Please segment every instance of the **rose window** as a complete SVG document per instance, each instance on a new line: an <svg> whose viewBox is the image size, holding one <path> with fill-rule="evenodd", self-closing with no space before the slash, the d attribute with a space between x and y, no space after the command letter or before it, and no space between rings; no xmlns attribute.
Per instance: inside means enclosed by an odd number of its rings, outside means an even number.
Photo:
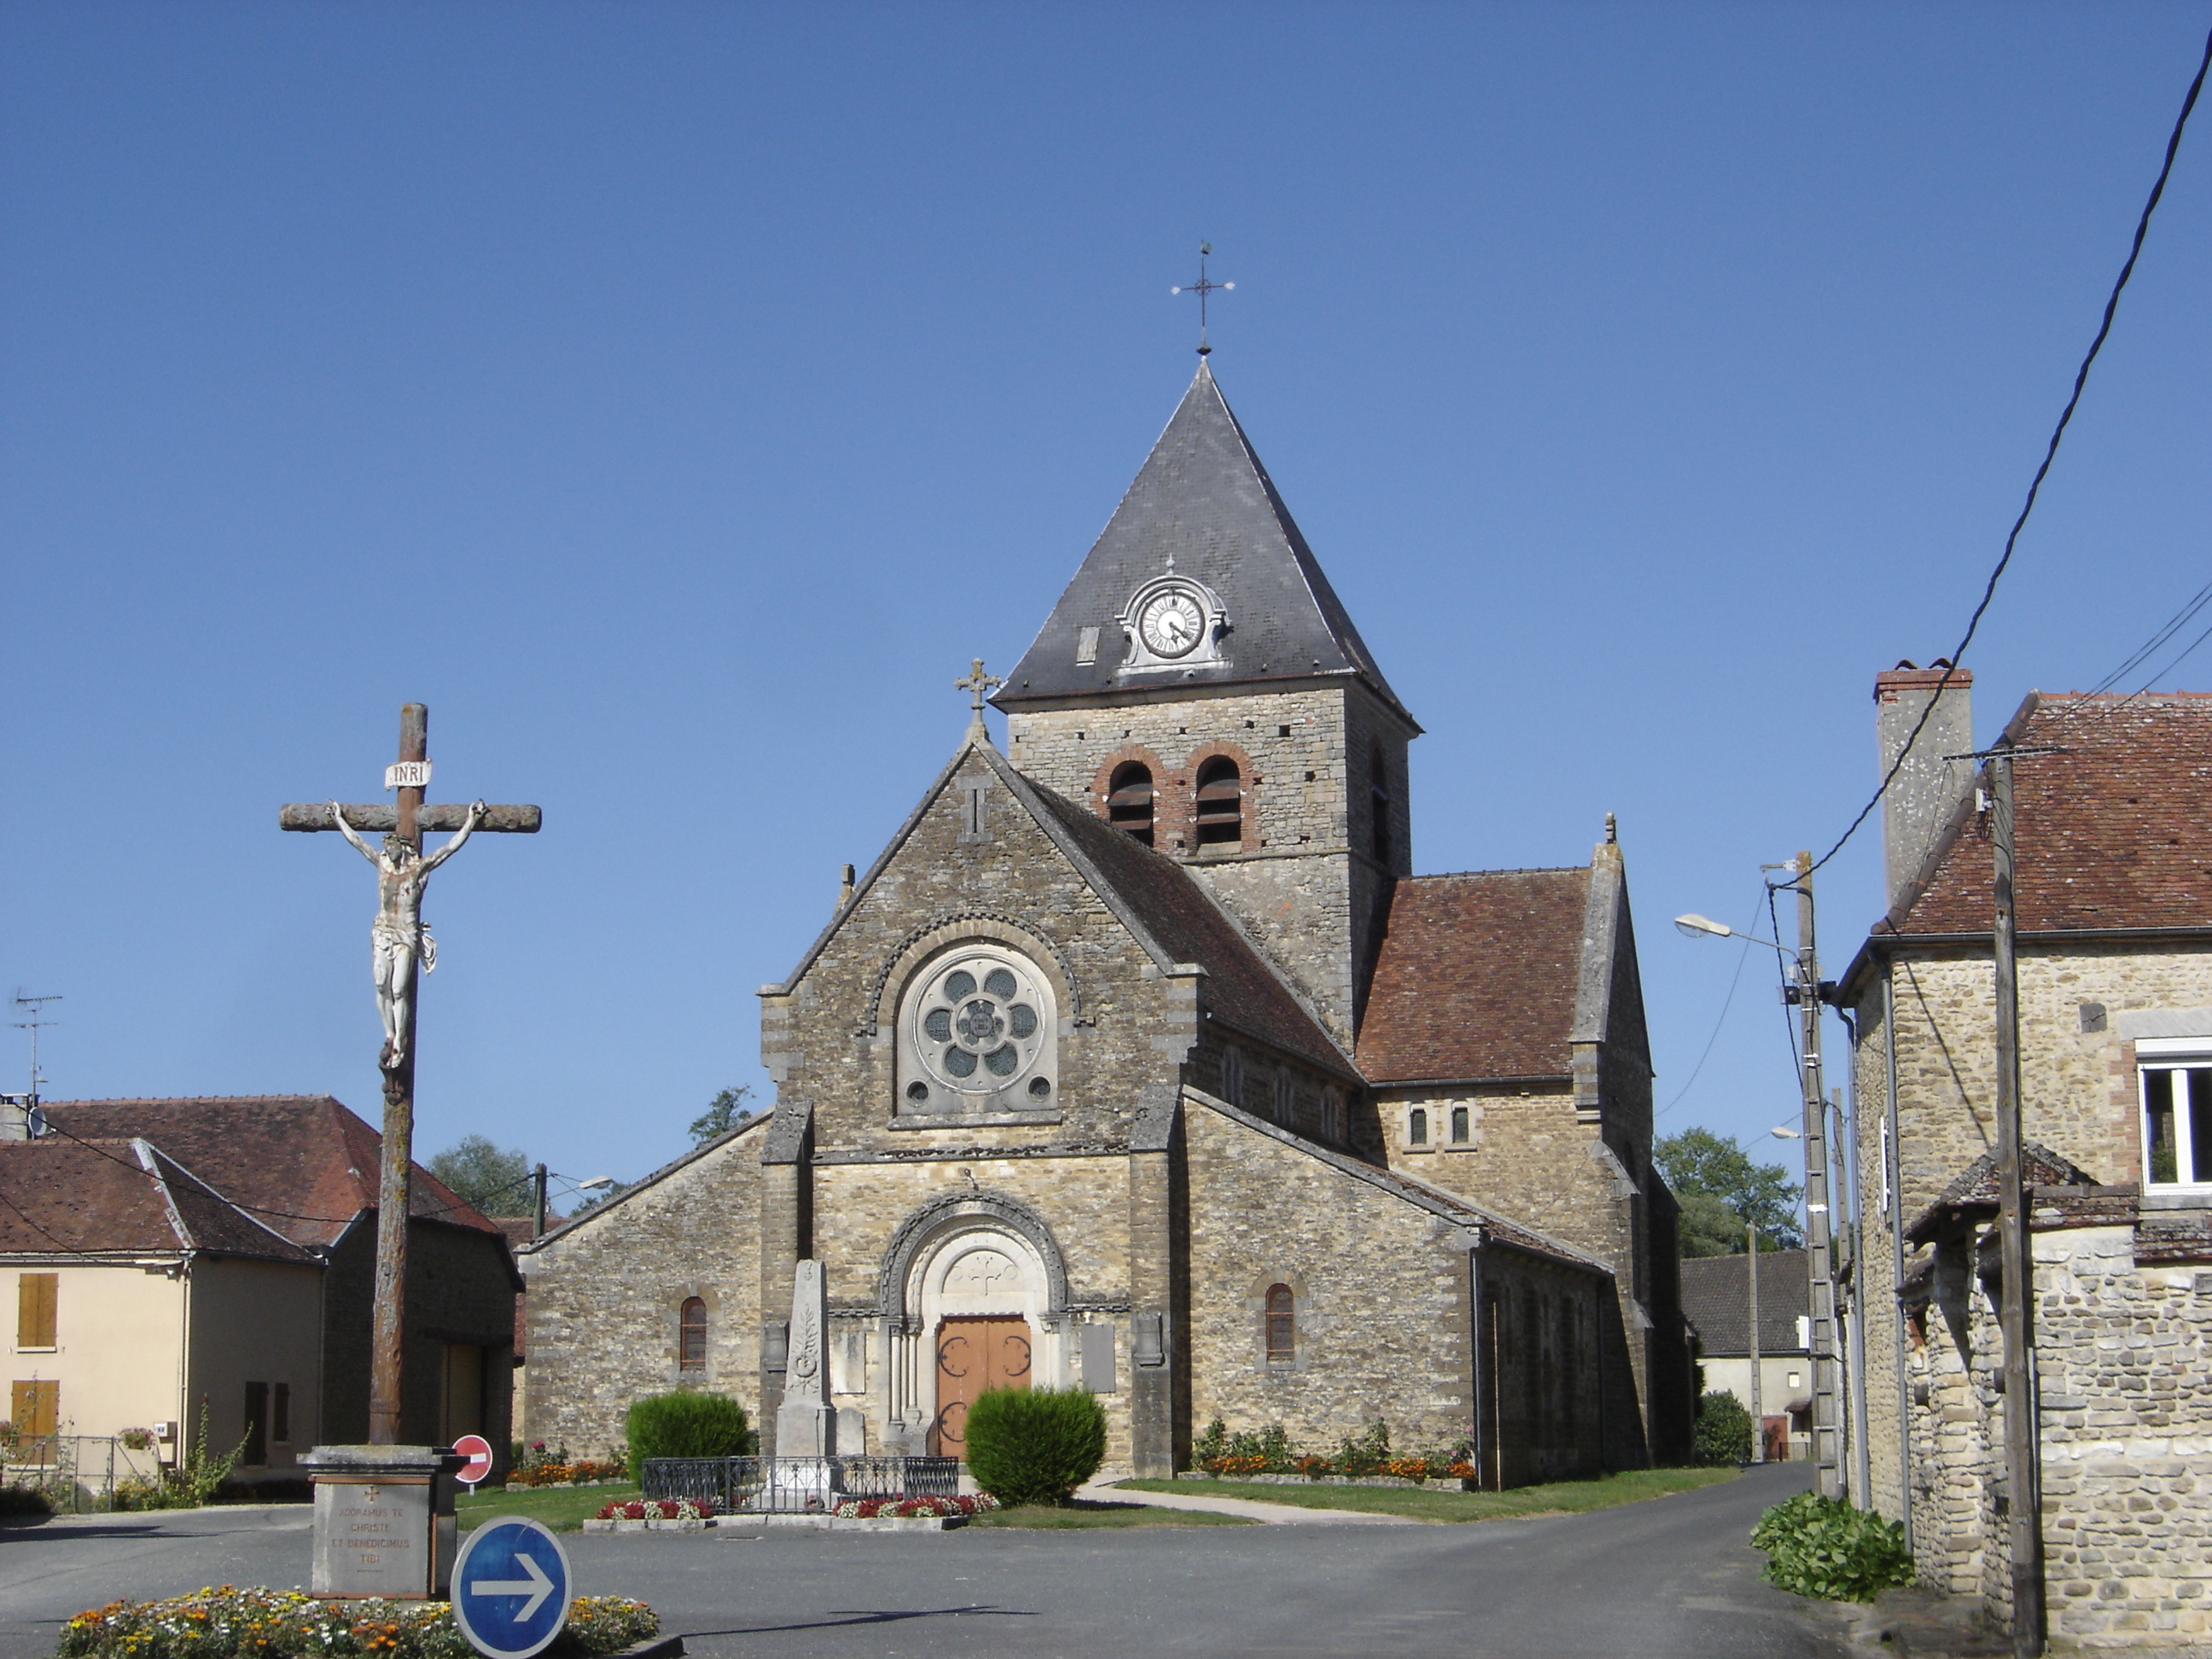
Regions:
<svg viewBox="0 0 2212 1659"><path fill-rule="evenodd" d="M1007 1089L1040 1066L1051 1034L1053 1005L1049 988L1029 963L996 951L962 953L938 963L910 992L907 1038L921 1073L902 1091L910 1107L922 1106L943 1091L959 1096L988 1095ZM1041 1075L1029 1079L1028 1094L1042 1100L1051 1093L1051 1080Z"/></svg>

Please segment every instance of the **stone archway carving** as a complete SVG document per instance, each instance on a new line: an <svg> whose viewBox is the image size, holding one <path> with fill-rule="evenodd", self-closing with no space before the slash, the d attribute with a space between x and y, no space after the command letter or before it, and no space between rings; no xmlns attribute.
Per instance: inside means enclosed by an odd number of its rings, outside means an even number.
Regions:
<svg viewBox="0 0 2212 1659"><path fill-rule="evenodd" d="M894 1333L909 1333L920 1310L909 1305L909 1289L916 1260L950 1234L969 1228L1002 1230L1017 1237L1033 1249L1044 1271L1045 1316L1056 1321L1066 1315L1068 1296L1064 1257L1048 1226L1031 1208L1017 1199L984 1188L947 1194L919 1208L901 1223L885 1251L878 1286L878 1310Z"/></svg>

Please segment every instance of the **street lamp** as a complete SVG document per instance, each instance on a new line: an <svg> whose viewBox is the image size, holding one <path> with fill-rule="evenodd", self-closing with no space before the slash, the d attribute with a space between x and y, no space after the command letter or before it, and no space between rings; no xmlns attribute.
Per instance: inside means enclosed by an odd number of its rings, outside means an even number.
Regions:
<svg viewBox="0 0 2212 1659"><path fill-rule="evenodd" d="M1740 938L1778 951L1794 971L1785 995L1797 1006L1802 1028L1799 1060L1804 1144L1808 1267L1813 1322L1814 1446L1820 1492L1826 1498L1841 1497L1835 1283L1833 1279L1825 1124L1826 1097L1821 1079L1820 1006L1826 988L1819 979L1811 882L1813 860L1802 851L1789 866L1792 878L1770 886L1788 888L1797 896L1799 944L1795 951L1692 912L1675 918L1675 928L1687 937ZM1771 1132L1779 1138L1795 1138L1779 1127Z"/></svg>

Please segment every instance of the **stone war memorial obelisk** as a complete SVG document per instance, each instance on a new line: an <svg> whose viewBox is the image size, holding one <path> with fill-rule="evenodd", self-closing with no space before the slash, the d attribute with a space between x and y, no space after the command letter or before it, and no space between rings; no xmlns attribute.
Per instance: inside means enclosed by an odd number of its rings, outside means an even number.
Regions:
<svg viewBox="0 0 2212 1659"><path fill-rule="evenodd" d="M401 1444L406 1255L411 1201L411 1151L419 977L435 963L435 945L422 921L421 902L429 875L477 832L536 833L543 818L536 805L424 805L429 775L426 705L409 702L402 708L398 759L386 773L385 787L396 793L396 805L341 805L334 801L287 805L280 811L280 828L293 831L337 831L377 868L379 906L372 927L373 967L385 1042L379 1054L384 1097L372 1336L368 1445L319 1445L300 1461L310 1469L315 1493L312 1593L325 1596L443 1597L447 1590L456 1541L452 1473L465 1462L444 1447ZM425 830L454 831L451 840L425 857L422 841ZM372 847L361 832L383 832L380 848Z"/></svg>

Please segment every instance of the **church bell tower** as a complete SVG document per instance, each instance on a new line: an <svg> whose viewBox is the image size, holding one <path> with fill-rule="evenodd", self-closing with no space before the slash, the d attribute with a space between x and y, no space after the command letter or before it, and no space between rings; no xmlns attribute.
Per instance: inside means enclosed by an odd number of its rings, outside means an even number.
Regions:
<svg viewBox="0 0 2212 1659"><path fill-rule="evenodd" d="M1010 760L1026 775L1169 857L1184 862L1296 983L1347 1049L1352 1046L1393 882L1411 873L1407 745L1421 730L1384 679L1202 361L1188 390L1099 538L993 703L1008 715Z"/></svg>

